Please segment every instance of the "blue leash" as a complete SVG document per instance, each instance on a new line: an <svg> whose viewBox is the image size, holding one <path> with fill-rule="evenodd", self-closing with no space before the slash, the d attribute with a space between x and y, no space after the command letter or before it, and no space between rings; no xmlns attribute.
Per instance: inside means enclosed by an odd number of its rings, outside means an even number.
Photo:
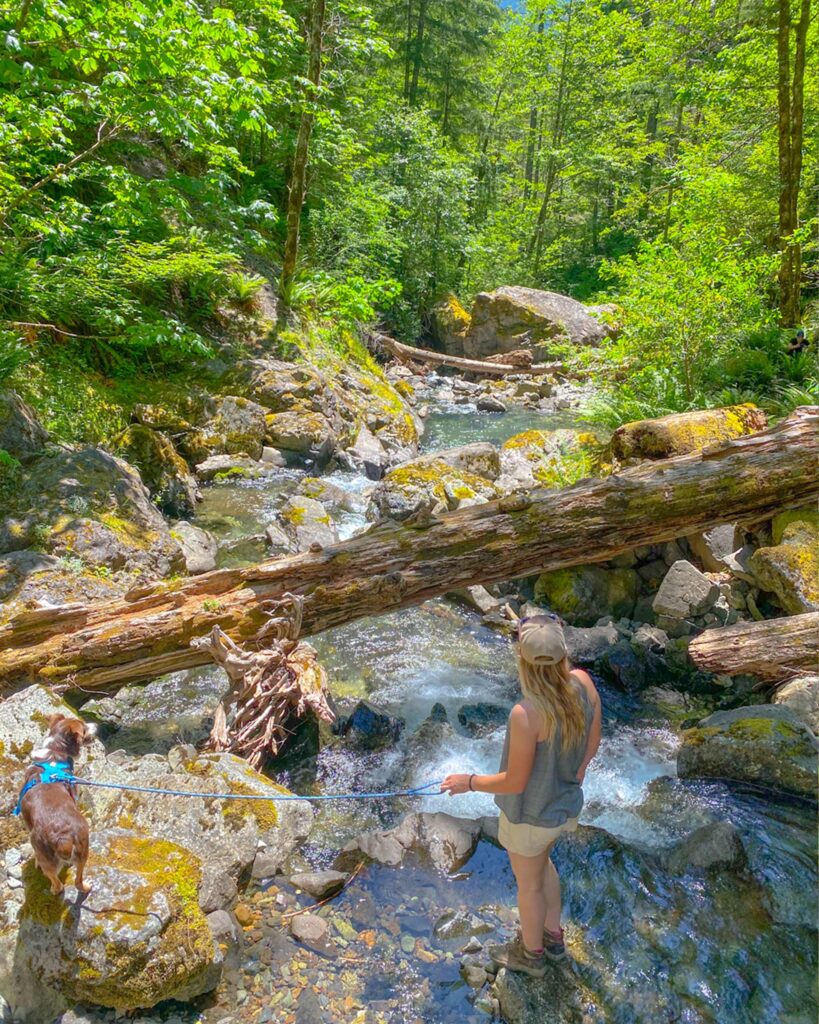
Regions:
<svg viewBox="0 0 819 1024"><path fill-rule="evenodd" d="M99 782L76 777L71 770L73 766L66 762L58 762L54 764L35 764L42 769L41 777L30 779L21 790L14 814L20 815L23 796L35 785L57 782L94 787L166 796L176 796L228 800L328 801L381 799L408 796L426 797L440 794L441 779L418 787L397 791L339 794L308 795L282 794L263 795L170 790L161 788Z"/></svg>

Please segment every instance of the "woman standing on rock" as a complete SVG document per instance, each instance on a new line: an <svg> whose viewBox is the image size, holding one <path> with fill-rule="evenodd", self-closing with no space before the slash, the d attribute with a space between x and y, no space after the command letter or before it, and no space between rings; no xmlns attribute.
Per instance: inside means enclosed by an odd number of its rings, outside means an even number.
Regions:
<svg viewBox="0 0 819 1024"><path fill-rule="evenodd" d="M521 619L518 629L518 654L522 700L511 710L499 773L493 775L453 774L444 779L442 786L452 796L470 791L496 794L495 801L500 808L499 841L507 851L517 883L521 931L514 942L488 949L493 960L499 965L537 977L544 976L547 960L565 959L561 914L560 880L549 854L562 832L575 830L583 803L582 785L587 767L599 748L601 732L601 701L589 674L570 667L564 634L560 624L547 614Z"/></svg>

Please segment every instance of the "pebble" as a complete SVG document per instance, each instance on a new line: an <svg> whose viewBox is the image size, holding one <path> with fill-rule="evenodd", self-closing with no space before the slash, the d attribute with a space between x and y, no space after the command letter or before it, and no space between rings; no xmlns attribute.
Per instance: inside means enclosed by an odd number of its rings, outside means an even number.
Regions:
<svg viewBox="0 0 819 1024"><path fill-rule="evenodd" d="M239 904L234 911L235 916L238 922L244 927L251 925L254 921L254 915L252 909L245 904Z"/></svg>
<svg viewBox="0 0 819 1024"><path fill-rule="evenodd" d="M403 951L408 954L414 953L415 947L415 938L411 935L406 933L401 936L400 944Z"/></svg>

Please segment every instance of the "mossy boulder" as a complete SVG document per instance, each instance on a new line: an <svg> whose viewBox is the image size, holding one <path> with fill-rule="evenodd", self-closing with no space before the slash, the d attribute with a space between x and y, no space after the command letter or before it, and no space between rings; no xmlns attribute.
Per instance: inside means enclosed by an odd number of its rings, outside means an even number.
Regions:
<svg viewBox="0 0 819 1024"><path fill-rule="evenodd" d="M30 547L51 554L77 559L81 567L131 571L162 575L183 567L181 552L136 470L125 461L98 448L85 447L74 450L53 450L35 460L28 469L19 487L9 500L7 513L0 523L0 551L12 551Z"/></svg>
<svg viewBox="0 0 819 1024"><path fill-rule="evenodd" d="M313 815L312 807L303 801L245 800L241 797L283 795L289 791L252 769L243 759L227 754L192 755L189 759L180 761L171 750L169 756L147 755L140 757L118 756L92 762L87 776L96 781L178 790L232 794L233 799L212 799L169 797L106 789L85 790L83 794L92 828L99 830L121 828L179 844L203 857L200 897L204 910L222 909L235 896L237 882L247 874L258 852L263 849L282 864L309 832Z"/></svg>
<svg viewBox="0 0 819 1024"><path fill-rule="evenodd" d="M316 499L297 494L288 498L276 516L276 524L290 540L294 551L307 551L315 544L325 547L338 542L338 533L326 507Z"/></svg>
<svg viewBox="0 0 819 1024"><path fill-rule="evenodd" d="M451 355L464 356L464 340L471 323L471 316L453 293L449 293L432 311L432 320L435 339L444 351Z"/></svg>
<svg viewBox="0 0 819 1024"><path fill-rule="evenodd" d="M143 481L148 488L155 503L166 516L181 518L192 516L200 496L196 482L187 465L166 435L142 424L132 424L113 441L117 454L138 468Z"/></svg>
<svg viewBox="0 0 819 1024"><path fill-rule="evenodd" d="M329 421L322 413L308 410L267 413L266 420L266 442L271 446L282 451L300 454L306 454L335 446L335 433Z"/></svg>
<svg viewBox="0 0 819 1024"><path fill-rule="evenodd" d="M759 548L750 557L748 565L759 587L773 594L782 608L791 615L819 610L819 529L814 518L794 518L786 522L777 517L779 521L774 532L774 539L779 538L781 542L770 547Z"/></svg>
<svg viewBox="0 0 819 1024"><path fill-rule="evenodd" d="M7 452L14 458L25 461L39 454L42 450L48 438L47 432L40 423L33 409L12 390L0 390L0 449Z"/></svg>
<svg viewBox="0 0 819 1024"><path fill-rule="evenodd" d="M463 502L485 501L497 496L499 492L491 481L465 470L457 469L436 457L408 463L391 469L373 490L367 518L374 519L388 518L401 521L423 512L454 510Z"/></svg>
<svg viewBox="0 0 819 1024"><path fill-rule="evenodd" d="M605 446L594 433L561 429L554 431L530 430L513 436L504 443L500 451L501 473L497 486L507 491L522 487L534 487L561 488L588 477L606 475L610 470L605 461Z"/></svg>
<svg viewBox="0 0 819 1024"><path fill-rule="evenodd" d="M243 455L256 460L261 458L266 430L265 408L248 398L236 396L226 396L218 399L215 414L196 430L186 435L180 443L188 459L194 464L201 463L211 455Z"/></svg>
<svg viewBox="0 0 819 1024"><path fill-rule="evenodd" d="M741 405L675 414L660 418L635 421L619 427L611 437L610 448L612 457L622 463L647 459L663 459L700 451L712 444L722 443L765 429L768 420L763 412L751 403Z"/></svg>
<svg viewBox="0 0 819 1024"><path fill-rule="evenodd" d="M193 428L192 424L185 417L174 411L158 404L136 404L131 411L131 417L134 422L163 433L176 434L190 432Z"/></svg>
<svg viewBox="0 0 819 1024"><path fill-rule="evenodd" d="M789 708L775 705L753 705L712 714L684 733L677 763L678 775L683 778L716 778L740 781L812 798L816 798L818 741L811 731Z"/></svg>
<svg viewBox="0 0 819 1024"><path fill-rule="evenodd" d="M583 347L598 346L611 332L610 328L593 314L581 303L565 295L516 286L504 286L490 293L479 293L474 300L469 327L464 333L463 354L471 358L483 359L489 356L521 349L530 349L537 360L551 358L555 344Z"/></svg>
<svg viewBox="0 0 819 1024"><path fill-rule="evenodd" d="M24 869L25 900L20 917L19 949L35 976L73 1002L85 1002L124 1011L149 1008L166 999L188 1000L213 989L219 981L223 957L198 902L201 867L198 856L169 841L116 830L93 835L88 871L94 885L93 894L81 902L52 895L47 881L31 859Z"/></svg>
<svg viewBox="0 0 819 1024"><path fill-rule="evenodd" d="M616 618L631 616L638 595L640 578L632 568L609 568L593 565L567 568L541 574L535 584L535 601L555 612L574 626L592 626L602 617L610 615Z"/></svg>

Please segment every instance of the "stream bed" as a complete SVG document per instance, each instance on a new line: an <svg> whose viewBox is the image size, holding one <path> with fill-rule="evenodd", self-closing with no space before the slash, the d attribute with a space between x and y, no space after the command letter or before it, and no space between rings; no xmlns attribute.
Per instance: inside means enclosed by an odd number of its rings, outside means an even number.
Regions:
<svg viewBox="0 0 819 1024"><path fill-rule="evenodd" d="M520 1022L713 1022L719 1024L808 1024L816 1020L816 809L714 782L683 782L675 777L679 730L633 697L603 685L604 742L587 775L582 825L593 826L561 841L554 856L562 875L571 964L556 969L542 992L552 993L546 1010L524 990ZM504 851L485 839L462 870L449 878L415 861L399 868L363 867L343 893L319 910L330 926L336 952L327 957L298 946L287 934L287 914L315 902L279 878L246 895L243 914L245 952L213 998L196 1007L172 1005L153 1011L150 1020L303 1024L474 1024L489 1020L497 1006L460 975L461 950L508 938L515 926L513 881ZM454 771L495 772L503 741L503 725L473 737L458 720L463 704L487 703L511 709L517 690L515 663L509 637L482 624L477 612L441 600L333 629L312 639L341 705L364 697L405 721L401 739L385 752L356 751L339 742L325 746L314 756L288 759L276 778L298 793L313 794L418 786ZM217 669L201 669L157 681L134 694L126 722L108 743L140 753L202 738L225 683ZM207 489L196 521L231 543L220 564L240 564L260 557L260 538L278 506L307 472L285 468L265 479L218 482ZM495 813L491 796L472 794L457 798L320 804L303 867L330 867L345 844L365 830L389 827L410 810L446 811L469 819ZM472 406L432 401L423 440L426 452L484 439L500 442L522 430L566 428L577 422L570 409L552 415L518 407L504 414L478 413ZM701 825L728 820L739 830L748 855L744 869L707 879L668 871L665 856L672 845ZM346 511L336 517L340 537L367 527L363 513ZM370 484L363 476L336 471L329 479L358 495ZM417 733L435 708L436 727Z"/></svg>

